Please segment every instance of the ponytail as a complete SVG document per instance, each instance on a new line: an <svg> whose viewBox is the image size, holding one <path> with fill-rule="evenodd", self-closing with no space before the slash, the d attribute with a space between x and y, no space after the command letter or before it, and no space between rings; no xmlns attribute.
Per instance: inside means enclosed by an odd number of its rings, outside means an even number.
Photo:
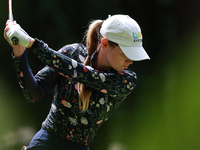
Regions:
<svg viewBox="0 0 200 150"><path fill-rule="evenodd" d="M103 22L102 20L95 20L93 21L92 21L87 31L85 36L86 40L86 43L88 55L83 64L87 66L89 66L91 64L91 60L90 56L96 51L97 47L100 42L102 37L99 31L101 26ZM89 102L92 92L91 93L91 88L83 84L79 83L78 83L79 101L79 107L82 112L88 111L87 110L89 106Z"/></svg>

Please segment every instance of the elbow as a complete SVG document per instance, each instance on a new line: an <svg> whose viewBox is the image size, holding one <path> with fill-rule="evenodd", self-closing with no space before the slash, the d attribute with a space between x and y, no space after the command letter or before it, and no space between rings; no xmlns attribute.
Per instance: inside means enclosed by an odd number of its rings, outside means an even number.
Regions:
<svg viewBox="0 0 200 150"><path fill-rule="evenodd" d="M25 93L24 95L27 101L30 102L36 102L41 100L44 96L42 96L40 91L35 91L34 93L32 92L28 92L27 96Z"/></svg>

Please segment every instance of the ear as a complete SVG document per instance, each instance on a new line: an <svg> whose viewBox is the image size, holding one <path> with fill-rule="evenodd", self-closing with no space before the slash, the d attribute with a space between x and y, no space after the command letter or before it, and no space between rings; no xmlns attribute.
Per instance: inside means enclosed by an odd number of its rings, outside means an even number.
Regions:
<svg viewBox="0 0 200 150"><path fill-rule="evenodd" d="M106 38L102 38L101 42L101 46L102 48L106 48L109 44L108 43L108 39Z"/></svg>

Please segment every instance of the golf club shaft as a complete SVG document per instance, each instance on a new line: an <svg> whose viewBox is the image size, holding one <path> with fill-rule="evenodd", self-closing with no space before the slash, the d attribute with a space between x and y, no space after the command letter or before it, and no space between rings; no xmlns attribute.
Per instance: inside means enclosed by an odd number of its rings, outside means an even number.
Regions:
<svg viewBox="0 0 200 150"><path fill-rule="evenodd" d="M8 0L9 10L9 21L10 19L13 23L13 19L12 6L12 0ZM18 45L18 43L19 43L17 38L15 37L12 38L12 42L14 45Z"/></svg>

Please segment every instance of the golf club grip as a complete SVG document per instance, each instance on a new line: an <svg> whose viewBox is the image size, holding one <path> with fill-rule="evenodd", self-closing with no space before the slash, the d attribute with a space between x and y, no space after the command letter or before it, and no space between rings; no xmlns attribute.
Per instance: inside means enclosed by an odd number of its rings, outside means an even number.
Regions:
<svg viewBox="0 0 200 150"><path fill-rule="evenodd" d="M19 43L17 38L15 37L12 38L12 42L14 45L18 45L18 43Z"/></svg>

